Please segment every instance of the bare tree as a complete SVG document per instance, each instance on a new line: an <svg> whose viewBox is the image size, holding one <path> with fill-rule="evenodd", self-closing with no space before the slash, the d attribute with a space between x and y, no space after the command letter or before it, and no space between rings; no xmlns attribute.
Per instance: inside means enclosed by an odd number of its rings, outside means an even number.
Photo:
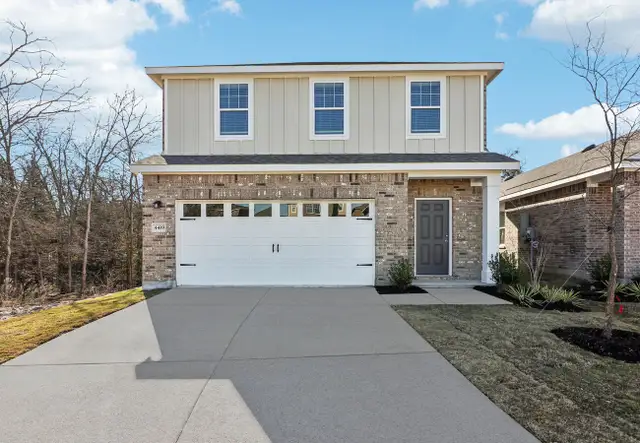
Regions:
<svg viewBox="0 0 640 443"><path fill-rule="evenodd" d="M8 37L7 49L0 53L0 180L2 187L2 194L6 199L3 206L10 209L4 217L7 225L4 239L6 252L5 263L5 290L8 286L12 238L14 234L15 218L22 192L22 184L16 176L15 163L17 159L25 155L24 149L31 149L32 145L28 138L31 127L39 122L79 110L86 102L86 96L82 84L72 84L65 87L63 78L64 64L50 52L51 42L44 38L36 38L27 28L25 24L5 21Z"/></svg>
<svg viewBox="0 0 640 443"><path fill-rule="evenodd" d="M85 292L86 288L90 233L93 202L96 191L96 187L100 185L101 173L117 159L127 162L135 158L137 148L152 141L157 135L159 127L157 120L151 118L146 107L134 90L128 90L121 94L116 94L108 103L109 110L107 116L98 120L93 131L79 151L84 161L84 172L86 179L86 199L87 203L85 231L84 237L81 293ZM128 197L131 215L129 219L131 224L129 230L133 230L133 191ZM134 189L134 183L130 181L130 189Z"/></svg>
<svg viewBox="0 0 640 443"><path fill-rule="evenodd" d="M592 27L594 20L590 20L586 25L587 34L584 41L579 42L574 39L565 66L584 82L591 97L601 110L607 131L607 141L600 151L608 163L609 171L608 185L611 195L611 204L605 220L607 235L608 250L612 263L609 281L616 282L618 277L618 263L616 247L616 237L619 233L620 228L617 215L623 200L627 197L624 185L624 164L633 141L637 139L640 126L639 110L640 100L640 56L632 54L629 49L619 54L606 53L606 36L604 32L598 35L594 34ZM615 302L615 284L609 284L605 312L604 337L611 338L614 324Z"/></svg>
<svg viewBox="0 0 640 443"><path fill-rule="evenodd" d="M501 174L502 180L506 181L522 173L525 167L526 163L524 160L520 160L520 169L503 170ZM513 148L503 152L503 155L513 158L518 159L521 153L519 148Z"/></svg>

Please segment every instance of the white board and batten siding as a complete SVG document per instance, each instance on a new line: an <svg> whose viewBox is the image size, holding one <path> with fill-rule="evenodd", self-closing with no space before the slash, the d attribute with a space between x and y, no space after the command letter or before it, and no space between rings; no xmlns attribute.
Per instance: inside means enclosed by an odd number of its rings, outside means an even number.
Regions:
<svg viewBox="0 0 640 443"><path fill-rule="evenodd" d="M380 153L439 153L480 152L483 146L482 77L478 75L446 76L446 137L433 139L407 139L406 76L351 77L349 81L349 138L345 140L310 140L310 96L309 91L310 77L281 78L254 78L254 140L215 141L215 102L217 95L213 78L167 80L165 88L165 154L182 155L301 154Z"/></svg>

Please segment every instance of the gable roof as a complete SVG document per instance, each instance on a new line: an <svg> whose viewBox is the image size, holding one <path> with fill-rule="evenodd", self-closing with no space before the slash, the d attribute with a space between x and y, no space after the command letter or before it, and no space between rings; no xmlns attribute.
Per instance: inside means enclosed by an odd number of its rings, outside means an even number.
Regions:
<svg viewBox="0 0 640 443"><path fill-rule="evenodd" d="M579 181L583 175L595 174L604 168L608 170L610 162L608 158L609 152L608 143L604 143L598 146L586 148L582 151L563 158L518 175L511 179L504 182L501 187L501 197L506 198L517 193L521 196L524 191L543 192L543 190L537 191L535 189L542 186L546 188L551 187L555 184L570 184L572 177ZM636 139L627 145L624 160L640 161L640 140Z"/></svg>

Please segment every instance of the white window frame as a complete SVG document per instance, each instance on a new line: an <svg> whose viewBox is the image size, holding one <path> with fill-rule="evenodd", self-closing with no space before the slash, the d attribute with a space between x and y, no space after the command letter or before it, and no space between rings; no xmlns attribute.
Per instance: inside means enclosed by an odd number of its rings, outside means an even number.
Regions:
<svg viewBox="0 0 640 443"><path fill-rule="evenodd" d="M226 78L222 80L218 78L215 78L214 85L215 90L213 95L214 103L214 119L215 133L214 137L215 141L246 140L253 140L254 118L254 88L253 79L244 77L245 78ZM220 118L221 114L220 103L220 86L228 84L248 84L248 135L222 135L221 132Z"/></svg>
<svg viewBox="0 0 640 443"><path fill-rule="evenodd" d="M350 119L349 106L350 95L349 94L349 78L311 78L309 84L309 119L310 123L309 128L310 136L310 140L349 140L349 123ZM318 109L333 110L344 110L344 129L343 134L315 134L315 96L314 92L316 83L343 83L344 87L344 107L336 108L320 108Z"/></svg>
<svg viewBox="0 0 640 443"><path fill-rule="evenodd" d="M447 88L448 86L447 77L443 76L406 76L406 127L407 139L439 139L446 138L447 130ZM411 128L411 112L413 108L411 105L411 82L433 82L440 81L440 107L434 106L414 107L418 109L433 109L440 108L440 133L412 133Z"/></svg>

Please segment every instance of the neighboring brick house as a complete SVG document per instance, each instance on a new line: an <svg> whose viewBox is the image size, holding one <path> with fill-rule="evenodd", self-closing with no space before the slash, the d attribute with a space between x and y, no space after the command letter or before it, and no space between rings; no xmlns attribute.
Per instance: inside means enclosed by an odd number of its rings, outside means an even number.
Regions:
<svg viewBox="0 0 640 443"><path fill-rule="evenodd" d="M546 270L547 275L572 276L579 278L588 278L587 265L593 260L601 257L608 251L607 232L611 203L609 148L605 145L592 146L583 151L521 174L502 184L501 199L501 249L527 256L531 253L531 244L525 240L527 228L532 228L537 240L546 247L549 255ZM640 274L640 142L634 142L626 147L623 157L619 151L617 158L620 164L617 192L620 203L616 221L616 245L620 279L629 279Z"/></svg>
<svg viewBox="0 0 640 443"><path fill-rule="evenodd" d="M131 165L132 172L143 174L144 194L143 283L145 287L184 285L371 285L388 283L388 268L400 259L408 258L420 278L448 278L490 282L488 258L498 251L500 171L519 167L516 160L486 151L486 86L502 71L502 63L307 63L255 65L147 68L147 73L163 89L164 107L163 152Z"/></svg>

